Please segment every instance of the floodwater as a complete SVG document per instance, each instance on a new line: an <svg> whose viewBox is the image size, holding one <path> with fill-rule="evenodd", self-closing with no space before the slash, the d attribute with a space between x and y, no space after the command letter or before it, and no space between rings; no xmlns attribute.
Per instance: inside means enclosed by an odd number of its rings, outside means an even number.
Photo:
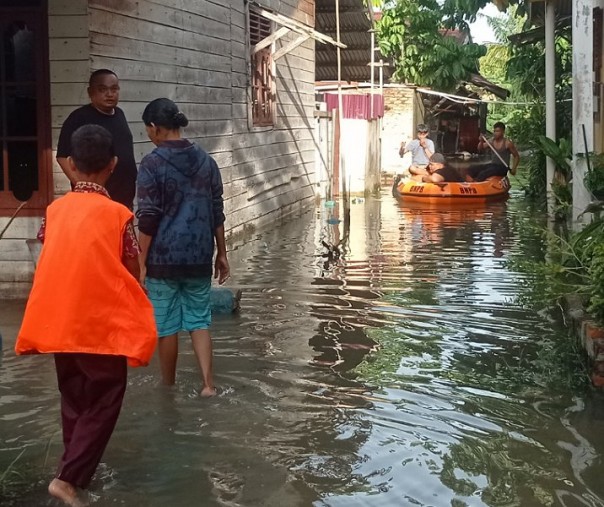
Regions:
<svg viewBox="0 0 604 507"><path fill-rule="evenodd" d="M222 395L208 401L197 398L198 376L190 344L183 336L176 389L159 388L157 363L132 371L122 414L91 489L93 506L168 506L604 506L602 473L604 401L585 387L573 385L554 344L565 338L565 329L545 312L538 313L522 306L528 276L514 271L510 259L542 256L540 242L529 226L539 219L516 194L509 201L474 210L406 209L385 193L379 198L353 203L349 228L336 220L332 210L322 206L257 235L232 252L233 286L244 290L239 316L218 316L214 324L216 378ZM11 350L14 337L5 333L0 375L0 501L1 505L51 505L44 490L62 450L53 363L50 357L16 358ZM339 249L329 257L322 241Z"/></svg>

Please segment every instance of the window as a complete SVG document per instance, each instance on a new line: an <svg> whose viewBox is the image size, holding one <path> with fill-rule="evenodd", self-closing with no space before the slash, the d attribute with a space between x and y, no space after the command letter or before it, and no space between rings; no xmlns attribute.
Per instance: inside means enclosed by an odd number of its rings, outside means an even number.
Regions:
<svg viewBox="0 0 604 507"><path fill-rule="evenodd" d="M0 2L0 214L6 214L17 207L22 201L28 201L28 209L44 209L49 200L50 160L50 143L48 113L47 38L45 9L35 6L41 2L27 1Z"/></svg>
<svg viewBox="0 0 604 507"><path fill-rule="evenodd" d="M274 126L275 97L273 71L272 42L264 47L256 47L266 44L266 39L272 35L272 26L271 21L263 17L252 9L249 9L249 39L251 55L251 103L252 125L257 126Z"/></svg>

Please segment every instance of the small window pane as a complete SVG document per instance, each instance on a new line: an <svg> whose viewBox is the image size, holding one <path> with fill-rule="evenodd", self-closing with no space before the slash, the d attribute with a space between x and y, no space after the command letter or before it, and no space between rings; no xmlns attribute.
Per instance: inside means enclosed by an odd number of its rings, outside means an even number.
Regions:
<svg viewBox="0 0 604 507"><path fill-rule="evenodd" d="M32 196L33 192L39 188L38 173L38 151L36 142L18 142L7 142L9 178L9 188L17 200L26 201Z"/></svg>
<svg viewBox="0 0 604 507"><path fill-rule="evenodd" d="M18 87L8 87L6 95L6 124L7 136L36 136L37 132L37 116L35 86L20 86Z"/></svg>
<svg viewBox="0 0 604 507"><path fill-rule="evenodd" d="M13 82L31 82L35 81L35 42L34 33L25 21L15 21L7 26L4 30L4 46L6 73L5 77L6 81Z"/></svg>

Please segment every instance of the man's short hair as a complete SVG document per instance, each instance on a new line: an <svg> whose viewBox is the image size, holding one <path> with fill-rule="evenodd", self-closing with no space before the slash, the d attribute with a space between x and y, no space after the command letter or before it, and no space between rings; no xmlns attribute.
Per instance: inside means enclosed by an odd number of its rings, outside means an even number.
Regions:
<svg viewBox="0 0 604 507"><path fill-rule="evenodd" d="M507 129L506 128L505 124L502 122L497 122L493 125L493 129L495 129L499 128L503 130Z"/></svg>
<svg viewBox="0 0 604 507"><path fill-rule="evenodd" d="M83 173L88 174L98 173L108 166L114 156L114 151L112 135L107 129L98 125L87 124L80 127L72 134L71 139L72 152L71 156L78 170Z"/></svg>
<svg viewBox="0 0 604 507"><path fill-rule="evenodd" d="M417 125L417 131L420 132L428 132L429 130L427 126L425 124L421 123Z"/></svg>
<svg viewBox="0 0 604 507"><path fill-rule="evenodd" d="M92 87L100 76L108 75L112 75L119 79L116 73L113 71L109 69L100 69L95 71L90 75L89 82L89 87Z"/></svg>
<svg viewBox="0 0 604 507"><path fill-rule="evenodd" d="M446 160L443 154L439 153L433 153L429 160L431 164L432 163L445 164Z"/></svg>

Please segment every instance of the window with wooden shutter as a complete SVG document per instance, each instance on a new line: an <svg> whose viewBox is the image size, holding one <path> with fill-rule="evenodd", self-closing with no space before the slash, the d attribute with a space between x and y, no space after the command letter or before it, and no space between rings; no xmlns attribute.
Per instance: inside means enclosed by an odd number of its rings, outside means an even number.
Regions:
<svg viewBox="0 0 604 507"><path fill-rule="evenodd" d="M272 26L271 21L263 17L252 9L249 9L249 38L251 53L251 98L252 122L254 126L274 126L274 89L272 44L254 52L254 47L272 34Z"/></svg>

